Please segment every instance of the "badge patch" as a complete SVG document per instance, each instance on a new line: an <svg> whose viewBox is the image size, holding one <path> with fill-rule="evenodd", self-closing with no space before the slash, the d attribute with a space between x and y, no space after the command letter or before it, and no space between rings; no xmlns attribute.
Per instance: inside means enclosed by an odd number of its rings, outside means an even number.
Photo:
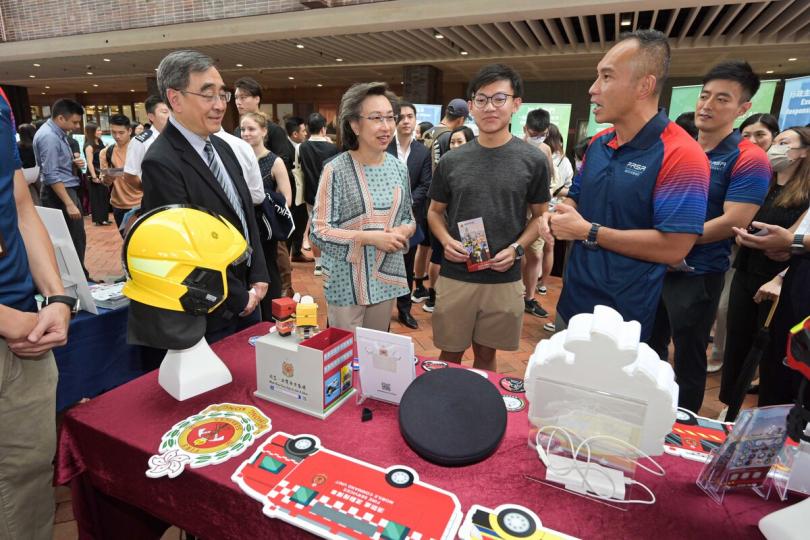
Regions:
<svg viewBox="0 0 810 540"><path fill-rule="evenodd" d="M524 383L523 379L512 377L502 377L499 383L501 387L505 390L509 392L516 393L525 393Z"/></svg>
<svg viewBox="0 0 810 540"><path fill-rule="evenodd" d="M271 429L271 420L255 407L228 403L210 405L202 411L179 422L163 435L158 452L149 459L146 475L151 478L166 476L173 478L181 474L187 465L197 468L220 463L240 454L246 449L259 437Z"/></svg>
<svg viewBox="0 0 810 540"><path fill-rule="evenodd" d="M440 369L447 368L448 366L447 362L435 360L424 360L421 365L424 371L431 371L435 369Z"/></svg>
<svg viewBox="0 0 810 540"><path fill-rule="evenodd" d="M508 412L518 412L523 410L526 405L525 400L517 396L509 395L504 395L503 397L504 403Z"/></svg>

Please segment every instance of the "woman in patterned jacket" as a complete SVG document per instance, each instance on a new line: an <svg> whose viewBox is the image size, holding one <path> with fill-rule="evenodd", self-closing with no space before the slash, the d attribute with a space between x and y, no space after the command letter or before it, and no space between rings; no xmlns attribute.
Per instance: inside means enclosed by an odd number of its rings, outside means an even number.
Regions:
<svg viewBox="0 0 810 540"><path fill-rule="evenodd" d="M410 185L406 165L385 151L394 135L396 123L395 98L384 83L359 83L351 87L342 97L338 121L339 136L348 150L336 156L325 165L318 188L312 218L311 241L321 249L329 325L352 331L359 326L384 331L388 330L395 299L408 292L403 255L409 248L409 237L415 232L415 222L411 210Z"/></svg>

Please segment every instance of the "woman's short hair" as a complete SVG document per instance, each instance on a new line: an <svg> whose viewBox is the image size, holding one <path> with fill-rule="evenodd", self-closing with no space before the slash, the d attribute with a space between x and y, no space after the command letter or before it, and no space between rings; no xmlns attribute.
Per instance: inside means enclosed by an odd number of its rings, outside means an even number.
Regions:
<svg viewBox="0 0 810 540"><path fill-rule="evenodd" d="M338 133L343 146L351 150L357 150L359 146L359 141L351 126L352 121L359 119L363 101L369 96L379 95L387 98L391 103L394 114L398 114L397 106L398 100L395 94L389 90L387 84L382 82L373 82L371 83L356 83L345 92L341 99L338 115Z"/></svg>
<svg viewBox="0 0 810 540"><path fill-rule="evenodd" d="M456 133L460 132L464 134L465 139L465 143L469 143L475 139L475 135L472 129L467 126L463 125L452 130L450 137Z"/></svg>

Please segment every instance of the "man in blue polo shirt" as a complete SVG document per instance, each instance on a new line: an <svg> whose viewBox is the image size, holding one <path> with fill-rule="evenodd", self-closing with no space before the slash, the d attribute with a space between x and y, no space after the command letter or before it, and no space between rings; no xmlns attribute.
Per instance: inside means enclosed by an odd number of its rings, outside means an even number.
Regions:
<svg viewBox="0 0 810 540"><path fill-rule="evenodd" d="M23 175L15 137L14 121L8 100L0 88L0 424L3 432L0 438L0 538L51 538L54 509L52 481L52 466L56 445L55 406L57 370L51 349L66 342L72 299L65 297L51 242L33 204ZM37 313L34 286L48 299L47 306Z"/></svg>
<svg viewBox="0 0 810 540"><path fill-rule="evenodd" d="M557 205L554 214L546 214L540 223L541 233L548 239L574 240L564 277L564 286L557 308L557 329L564 329L571 317L580 313L591 313L596 305L606 305L615 309L627 320L640 321L642 341L650 336L667 265L681 261L702 231L706 207L709 170L707 159L694 139L668 119L664 111L657 109L660 93L667 75L670 53L666 36L656 30L640 30L623 36L598 64L598 78L589 90L597 121L613 123L613 127L595 135L586 153L581 171L574 180L565 202Z"/></svg>
<svg viewBox="0 0 810 540"><path fill-rule="evenodd" d="M79 130L84 110L81 104L71 99L59 99L53 105L51 111L52 116L35 134L33 144L36 161L40 168L42 183L42 206L58 209L63 212L69 232L84 272L88 275L84 262L86 243L86 236L78 191L80 181L74 170L74 165L82 169L86 165L81 157L75 157L67 137L68 133Z"/></svg>
<svg viewBox="0 0 810 540"><path fill-rule="evenodd" d="M730 265L729 259L734 236L733 227L747 227L765 199L771 177L770 165L766 154L757 145L743 138L734 127L735 120L750 109L752 96L758 91L760 81L747 62L739 61L726 61L712 68L705 76L696 107L695 123L699 131L698 142L710 160L711 174L708 203L703 233L680 266L666 275L653 335L650 343L662 359L668 359L668 345L671 337L674 344L674 366L679 389L679 405L697 413L702 405L705 387L707 362L706 351L724 282L724 276Z"/></svg>

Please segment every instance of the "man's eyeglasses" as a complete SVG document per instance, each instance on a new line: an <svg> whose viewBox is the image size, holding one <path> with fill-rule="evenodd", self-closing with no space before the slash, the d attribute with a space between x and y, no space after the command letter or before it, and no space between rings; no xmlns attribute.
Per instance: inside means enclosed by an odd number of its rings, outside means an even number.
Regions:
<svg viewBox="0 0 810 540"><path fill-rule="evenodd" d="M492 96L488 96L484 94L480 93L474 96L472 100L474 106L479 109L484 109L490 101L494 107L499 108L505 104L510 97L514 97L515 96L503 93L497 93Z"/></svg>
<svg viewBox="0 0 810 540"><path fill-rule="evenodd" d="M219 94L213 93L198 93L185 90L180 90L181 93L194 95L202 98L208 103L214 102L218 100L226 103L230 102L232 96L232 92L220 92Z"/></svg>
<svg viewBox="0 0 810 540"><path fill-rule="evenodd" d="M372 122L380 125L391 124L396 124L400 116L396 115L384 116L378 114L365 117L367 116L358 115L359 118L365 119Z"/></svg>

